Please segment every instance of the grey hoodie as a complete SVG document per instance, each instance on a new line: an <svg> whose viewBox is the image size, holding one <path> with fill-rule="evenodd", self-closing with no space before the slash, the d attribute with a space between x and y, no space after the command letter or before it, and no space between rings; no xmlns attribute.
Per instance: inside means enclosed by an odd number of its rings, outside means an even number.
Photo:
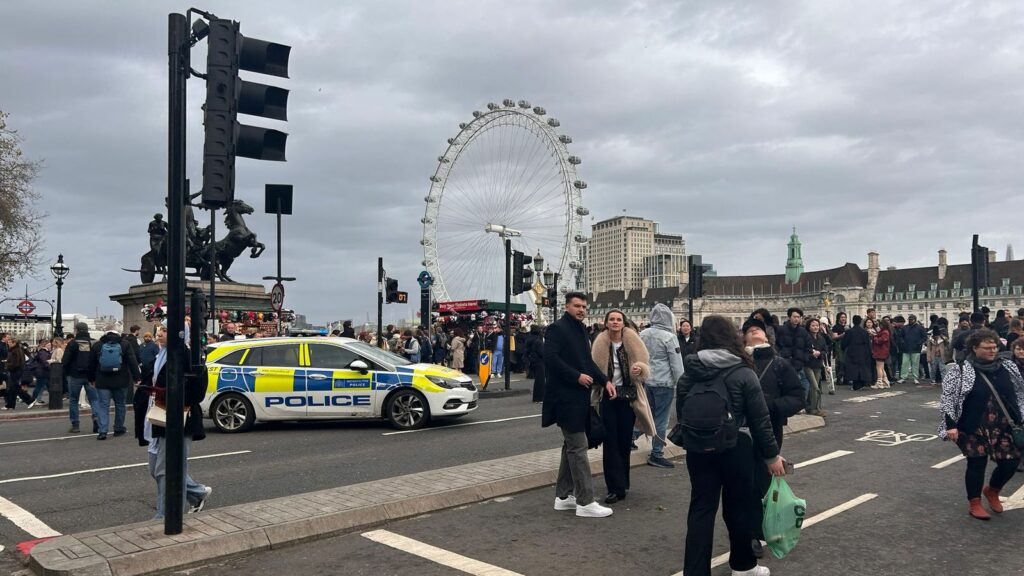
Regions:
<svg viewBox="0 0 1024 576"><path fill-rule="evenodd" d="M644 384L653 387L674 387L679 379L683 374L683 365L678 341L675 330L675 317L670 308L664 304L658 302L651 312L650 317L651 326L643 331L640 336L648 351L650 358L650 375Z"/></svg>

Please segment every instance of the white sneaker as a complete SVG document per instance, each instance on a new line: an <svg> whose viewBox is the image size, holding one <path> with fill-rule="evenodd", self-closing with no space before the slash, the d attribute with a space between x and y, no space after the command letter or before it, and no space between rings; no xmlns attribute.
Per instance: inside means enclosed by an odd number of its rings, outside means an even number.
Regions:
<svg viewBox="0 0 1024 576"><path fill-rule="evenodd" d="M570 494L570 495L563 499L556 497L554 501L554 510L559 511L571 510L575 510L577 507L575 496Z"/></svg>
<svg viewBox="0 0 1024 576"><path fill-rule="evenodd" d="M740 571L732 570L732 576L770 576L770 571L767 567L763 566L756 566L749 570L744 571Z"/></svg>
<svg viewBox="0 0 1024 576"><path fill-rule="evenodd" d="M188 514L191 514L200 512L204 509L209 497L212 493L212 488L206 485L204 494L200 500L188 510Z"/></svg>
<svg viewBox="0 0 1024 576"><path fill-rule="evenodd" d="M577 505L576 510L576 515L580 517L590 517L597 518L610 516L613 512L611 508L600 505L596 500L585 506L581 506Z"/></svg>
<svg viewBox="0 0 1024 576"><path fill-rule="evenodd" d="M35 401L33 401L28 404L27 403L26 409L30 409L34 407L35 406L37 402Z"/></svg>

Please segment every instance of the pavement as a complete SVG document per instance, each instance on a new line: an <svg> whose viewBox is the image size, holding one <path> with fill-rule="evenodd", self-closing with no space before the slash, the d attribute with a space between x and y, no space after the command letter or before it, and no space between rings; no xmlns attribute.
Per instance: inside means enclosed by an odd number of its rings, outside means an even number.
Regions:
<svg viewBox="0 0 1024 576"><path fill-rule="evenodd" d="M29 566L35 574L105 575L147 574L220 560L226 557L279 547L417 516L435 511L498 498L552 484L557 474L560 449L550 449L516 455L260 501L220 507L187 517L183 534L169 537L164 536L162 523L153 521L117 526L57 537L35 544L30 553ZM823 426L821 418L802 416L792 420L793 431ZM634 466L646 463L647 445L633 454ZM600 471L600 450L592 450L590 455L593 471ZM666 454L672 458L682 455L682 449L670 446Z"/></svg>

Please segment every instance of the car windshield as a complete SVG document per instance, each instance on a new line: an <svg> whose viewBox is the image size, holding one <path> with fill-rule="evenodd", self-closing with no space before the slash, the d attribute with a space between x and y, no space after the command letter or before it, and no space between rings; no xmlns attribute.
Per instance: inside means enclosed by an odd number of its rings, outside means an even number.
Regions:
<svg viewBox="0 0 1024 576"><path fill-rule="evenodd" d="M346 344L349 348L370 359L377 363L389 364L396 366L403 366L412 364L409 360L403 357L367 344L364 342L353 342Z"/></svg>

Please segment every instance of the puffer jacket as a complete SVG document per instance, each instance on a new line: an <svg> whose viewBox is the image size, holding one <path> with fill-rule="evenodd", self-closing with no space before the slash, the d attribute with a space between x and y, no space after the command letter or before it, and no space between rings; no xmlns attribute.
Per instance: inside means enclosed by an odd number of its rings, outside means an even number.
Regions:
<svg viewBox="0 0 1024 576"><path fill-rule="evenodd" d="M683 366L679 343L673 328L675 323L674 316L670 308L664 304L657 303L652 311L650 316L651 326L641 332L640 337L648 352L650 359L650 375L645 383L648 387L674 387L683 373Z"/></svg>
<svg viewBox="0 0 1024 576"><path fill-rule="evenodd" d="M779 448L774 436L768 408L758 378L753 369L744 366L733 368L744 363L742 359L724 350L711 349L700 351L696 354L687 356L684 360L684 374L677 386L676 410L677 418L681 419L687 395L694 383L711 380L717 377L725 370L733 370L725 378L726 388L729 392L730 408L737 425L740 429L747 428L757 450L768 462L774 462L779 454Z"/></svg>
<svg viewBox="0 0 1024 576"><path fill-rule="evenodd" d="M789 360L794 369L799 372L809 360L811 347L807 330L801 325L794 326L788 321L777 328L775 345L780 356Z"/></svg>

